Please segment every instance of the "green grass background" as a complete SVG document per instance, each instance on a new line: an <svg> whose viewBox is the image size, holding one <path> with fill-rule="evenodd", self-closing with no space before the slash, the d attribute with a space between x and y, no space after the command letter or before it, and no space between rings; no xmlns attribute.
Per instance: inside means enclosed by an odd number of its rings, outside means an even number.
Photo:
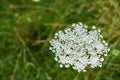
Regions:
<svg viewBox="0 0 120 80"><path fill-rule="evenodd" d="M0 80L120 80L120 0L41 0L38 2L34 2L31 0L0 0ZM62 30L69 27L73 23L79 23L77 22L82 22L90 26L94 25L98 28L102 30L102 34L104 35L104 39L108 42L111 49L108 56L106 57L104 62L102 68L100 68L88 69L87 72L81 72L79 73L71 68L65 69L67 68L59 68L59 64L54 60L54 54L48 50L49 46L49 42L53 37L55 32L59 31L57 30Z"/></svg>

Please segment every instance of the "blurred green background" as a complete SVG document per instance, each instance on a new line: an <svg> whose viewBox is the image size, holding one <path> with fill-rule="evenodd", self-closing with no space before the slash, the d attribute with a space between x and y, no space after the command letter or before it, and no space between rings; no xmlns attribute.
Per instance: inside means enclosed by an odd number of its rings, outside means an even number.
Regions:
<svg viewBox="0 0 120 80"><path fill-rule="evenodd" d="M39 0L38 2L33 0L0 0L0 80L120 80L120 0ZM54 60L54 54L49 51L49 42L53 37L55 32L59 31L57 30L62 30L69 27L73 23L79 23L77 22L82 22L90 26L94 25L98 28L102 30L102 34L104 35L104 39L108 42L111 49L103 64L102 68L100 68L88 69L86 73L82 72L79 73L71 68L65 69L67 68L59 68L59 64Z"/></svg>

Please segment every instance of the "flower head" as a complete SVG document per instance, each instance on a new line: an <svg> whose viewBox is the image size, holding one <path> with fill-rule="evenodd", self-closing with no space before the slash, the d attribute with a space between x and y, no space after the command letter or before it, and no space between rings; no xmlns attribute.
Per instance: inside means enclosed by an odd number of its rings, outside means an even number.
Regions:
<svg viewBox="0 0 120 80"><path fill-rule="evenodd" d="M108 53L110 49L108 47L108 43L105 42L105 40L103 40L102 36L100 32L101 32L100 30L96 30L96 27L94 26L92 26L92 30L90 31L87 30L88 26L85 25L81 23L77 24L73 24L72 27L74 28L70 28L63 30L65 31L60 31L57 33L55 33L54 39L51 40L50 43L51 46L50 49L54 54L55 52L55 60L59 62L60 63L60 67L66 66L64 67L69 68L67 67L72 66L73 69L78 70L78 72L82 71L86 71L86 67L89 66L93 68L98 66L101 67L102 65L103 60L104 62L104 56L107 56L107 52Z"/></svg>

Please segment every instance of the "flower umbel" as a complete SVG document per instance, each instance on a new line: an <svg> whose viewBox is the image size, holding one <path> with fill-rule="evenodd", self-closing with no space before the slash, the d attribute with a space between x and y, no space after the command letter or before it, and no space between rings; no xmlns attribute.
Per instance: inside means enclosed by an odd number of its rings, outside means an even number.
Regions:
<svg viewBox="0 0 120 80"><path fill-rule="evenodd" d="M100 68L102 65L103 60L104 62L104 56L107 56L108 51L109 53L110 48L108 48L108 43L105 42L105 40L103 40L103 36L101 34L101 30L96 30L96 27L94 26L92 26L92 30L90 31L89 32L87 26L81 23L78 24L73 24L72 27L74 28L69 28L63 31L58 31L60 32L56 33L54 39L53 38L50 42L51 47L49 48L54 54L55 52L55 60L59 62L60 63L60 67L66 66L64 67L69 68L67 67L72 66L73 69L78 70L78 72L82 71L86 71L86 67L89 66L92 68L99 66Z"/></svg>

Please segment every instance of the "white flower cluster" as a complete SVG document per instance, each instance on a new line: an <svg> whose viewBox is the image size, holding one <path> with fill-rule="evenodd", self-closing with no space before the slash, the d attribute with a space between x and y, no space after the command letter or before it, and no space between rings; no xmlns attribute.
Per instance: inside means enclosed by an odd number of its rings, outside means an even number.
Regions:
<svg viewBox="0 0 120 80"><path fill-rule="evenodd" d="M94 26L92 26L92 30L90 31L88 30L88 26L85 25L81 23L77 24L73 24L72 27L73 28L69 28L63 31L58 31L60 32L56 33L54 39L53 38L50 42L51 47L49 48L54 54L55 52L55 60L59 62L60 63L60 67L66 66L64 67L69 68L67 67L72 66L73 69L78 70L78 72L83 71L85 72L86 71L86 67L88 66L93 68L98 66L101 67L102 65L103 60L104 62L104 56L107 56L108 51L109 53L110 48L108 48L108 43L107 43L103 40L103 36L99 33L101 33L101 30L96 30L96 27Z"/></svg>

